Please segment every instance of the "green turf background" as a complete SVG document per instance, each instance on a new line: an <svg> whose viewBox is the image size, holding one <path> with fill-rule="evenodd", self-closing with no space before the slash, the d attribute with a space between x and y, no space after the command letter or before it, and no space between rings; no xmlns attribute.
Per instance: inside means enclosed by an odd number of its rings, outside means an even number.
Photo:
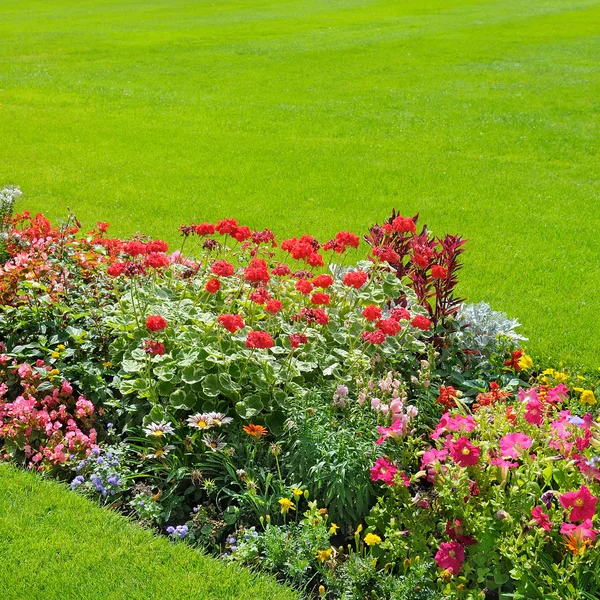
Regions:
<svg viewBox="0 0 600 600"><path fill-rule="evenodd" d="M278 234L314 233L326 238L340 228L360 231L395 207L408 215L418 211L436 232L460 232L470 239L461 291L472 300L485 300L523 321L534 352L595 367L600 366L600 209L599 204L600 2L593 0L413 0L391 1L158 0L114 1L1 0L0 5L0 184L20 184L26 196L22 205L57 218L73 207L82 221L109 220L116 235L143 231L175 241L177 225L185 221L233 216L252 226L273 228Z"/></svg>
<svg viewBox="0 0 600 600"><path fill-rule="evenodd" d="M92 502L54 482L5 464L0 466L0 598L6 600L298 600L298 593L278 585L268 577L254 575L251 571L208 557L184 544L174 544L134 525L121 516Z"/></svg>

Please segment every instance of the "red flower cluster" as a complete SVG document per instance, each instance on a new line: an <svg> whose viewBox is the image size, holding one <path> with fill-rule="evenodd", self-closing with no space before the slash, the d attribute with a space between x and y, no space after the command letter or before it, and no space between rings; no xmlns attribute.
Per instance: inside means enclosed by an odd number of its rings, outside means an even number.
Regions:
<svg viewBox="0 0 600 600"><path fill-rule="evenodd" d="M260 331L250 331L247 336L246 345L247 348L256 349L266 349L270 348L274 346L274 342L271 336L268 332Z"/></svg>
<svg viewBox="0 0 600 600"><path fill-rule="evenodd" d="M363 309L362 314L368 321L376 321L382 318L382 314L381 309L377 306L372 304L368 305Z"/></svg>
<svg viewBox="0 0 600 600"><path fill-rule="evenodd" d="M304 345L308 343L307 336L304 334L300 334L294 333L296 334L291 334L289 337L290 344L292 348L297 348L301 345Z"/></svg>
<svg viewBox="0 0 600 600"><path fill-rule="evenodd" d="M421 330L426 331L431 327L432 323L427 317L421 315L417 315L411 320L411 325L416 328Z"/></svg>
<svg viewBox="0 0 600 600"><path fill-rule="evenodd" d="M215 294L220 289L221 285L219 280L214 278L210 278L206 284L205 287L206 291L210 293L211 294Z"/></svg>
<svg viewBox="0 0 600 600"><path fill-rule="evenodd" d="M364 341L376 345L380 345L384 342L386 338L386 334L380 330L374 331L364 331L361 336Z"/></svg>
<svg viewBox="0 0 600 600"><path fill-rule="evenodd" d="M244 328L245 326L244 322L241 316L236 314L224 314L219 316L217 320L224 328L234 334L237 330Z"/></svg>
<svg viewBox="0 0 600 600"><path fill-rule="evenodd" d="M297 281L295 285L295 289L305 295L307 295L311 293L313 289L313 284L307 280L305 279L301 279Z"/></svg>
<svg viewBox="0 0 600 600"><path fill-rule="evenodd" d="M312 295L311 300L312 304L317 305L329 305L330 303L330 295L325 293L324 293L317 292Z"/></svg>
<svg viewBox="0 0 600 600"><path fill-rule="evenodd" d="M368 278L368 274L362 270L359 270L346 273L343 279L343 284L356 289L360 289L366 282Z"/></svg>
<svg viewBox="0 0 600 600"><path fill-rule="evenodd" d="M158 315L149 315L146 320L146 327L149 331L154 332L164 330L167 326L167 322L162 316Z"/></svg>
<svg viewBox="0 0 600 600"><path fill-rule="evenodd" d="M254 257L244 272L244 280L253 283L261 283L265 284L269 282L270 278L267 266L265 261Z"/></svg>
<svg viewBox="0 0 600 600"><path fill-rule="evenodd" d="M230 263L225 260L216 260L211 267L211 272L218 276L225 277L229 277L234 275L234 267Z"/></svg>
<svg viewBox="0 0 600 600"><path fill-rule="evenodd" d="M147 355L154 356L161 356L165 354L166 350L164 344L154 340L148 339L144 341L142 348Z"/></svg>
<svg viewBox="0 0 600 600"><path fill-rule="evenodd" d="M329 288L334 282L333 278L330 275L322 274L315 277L312 281L314 287L325 289Z"/></svg>

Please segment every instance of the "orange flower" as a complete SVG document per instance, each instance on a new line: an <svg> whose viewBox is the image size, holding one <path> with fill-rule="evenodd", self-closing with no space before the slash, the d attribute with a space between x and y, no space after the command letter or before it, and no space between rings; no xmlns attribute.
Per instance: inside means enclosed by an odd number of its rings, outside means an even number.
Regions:
<svg viewBox="0 0 600 600"><path fill-rule="evenodd" d="M264 426L251 424L243 427L243 431L254 438L259 439L264 436L267 435L268 431Z"/></svg>

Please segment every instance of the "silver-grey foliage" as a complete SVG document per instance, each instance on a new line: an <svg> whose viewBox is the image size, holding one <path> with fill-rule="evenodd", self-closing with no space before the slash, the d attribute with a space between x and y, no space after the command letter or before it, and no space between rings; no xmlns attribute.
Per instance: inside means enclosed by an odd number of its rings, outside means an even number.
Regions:
<svg viewBox="0 0 600 600"><path fill-rule="evenodd" d="M517 319L510 319L504 312L494 311L486 302L480 302L476 304L463 304L457 315L457 320L460 330L455 334L457 341L461 347L477 351L488 357L492 354L505 352L511 346L519 346L520 342L528 339L514 331L521 325Z"/></svg>

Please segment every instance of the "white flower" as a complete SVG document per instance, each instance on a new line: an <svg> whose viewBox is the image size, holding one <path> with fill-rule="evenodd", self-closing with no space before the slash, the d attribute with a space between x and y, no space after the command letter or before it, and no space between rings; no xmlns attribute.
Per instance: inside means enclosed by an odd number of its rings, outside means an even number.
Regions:
<svg viewBox="0 0 600 600"><path fill-rule="evenodd" d="M212 424L217 426L226 425L232 422L234 420L230 417L226 417L224 414L216 412L208 413L207 417L211 420Z"/></svg>
<svg viewBox="0 0 600 600"><path fill-rule="evenodd" d="M166 423L152 423L143 429L145 433L148 437L156 437L158 438L170 434L174 433L174 430L170 423Z"/></svg>
<svg viewBox="0 0 600 600"><path fill-rule="evenodd" d="M172 450L175 448L173 445L165 445L165 446L155 449L154 453L148 455L149 458L156 458L161 459L167 456L170 452Z"/></svg>
<svg viewBox="0 0 600 600"><path fill-rule="evenodd" d="M210 429L214 424L213 420L209 414L205 413L198 413L193 415L188 418L188 423L191 427L195 427L202 430L206 429Z"/></svg>
<svg viewBox="0 0 600 600"><path fill-rule="evenodd" d="M208 448L214 452L222 450L225 446L225 444L222 440L221 436L218 437L214 436L204 436L203 441Z"/></svg>

